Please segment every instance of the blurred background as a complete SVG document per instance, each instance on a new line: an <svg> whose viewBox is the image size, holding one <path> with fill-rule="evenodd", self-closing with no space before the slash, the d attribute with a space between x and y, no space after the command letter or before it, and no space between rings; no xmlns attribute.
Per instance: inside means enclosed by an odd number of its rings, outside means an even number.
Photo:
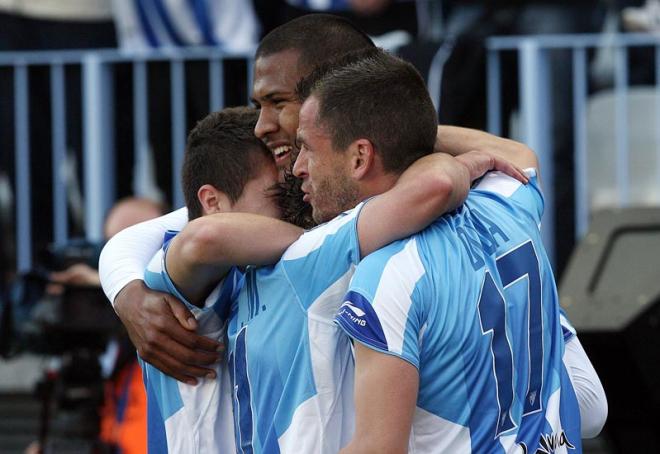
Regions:
<svg viewBox="0 0 660 454"><path fill-rule="evenodd" d="M330 12L348 17L383 47L414 63L426 79L442 123L480 129L527 143L540 155L546 206L542 230L560 287L561 301L602 379L610 404L609 421L599 439L585 441L585 453L657 453L660 419L660 5L660 0L482 0L0 0L0 354L0 453L34 451L38 440L52 452L144 452L144 398L132 348L100 290L96 271L99 249L115 230L184 204L178 177L187 133L199 118L222 107L249 104L254 49L260 38L278 25L309 12Z"/></svg>

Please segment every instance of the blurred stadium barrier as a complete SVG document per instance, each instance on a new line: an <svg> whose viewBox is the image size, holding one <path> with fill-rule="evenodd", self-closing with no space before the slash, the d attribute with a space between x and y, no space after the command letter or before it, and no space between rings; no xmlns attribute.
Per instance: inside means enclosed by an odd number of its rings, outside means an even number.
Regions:
<svg viewBox="0 0 660 454"><path fill-rule="evenodd" d="M591 213L596 209L638 206L660 206L660 37L646 34L585 34L581 35L546 35L490 38L487 42L488 104L488 130L500 136L508 119L503 117L503 66L504 54L515 54L518 67L518 81L519 113L518 134L512 133L513 138L523 141L538 153L545 187L550 189L555 185L552 126L551 65L557 62L550 57L554 51L570 51L571 59L563 63L572 73L572 86L560 88L572 95L572 106L567 106L565 116L572 116L574 152L575 222L576 241L582 239L589 227ZM643 62L654 68L653 86L630 86L631 59L629 53L644 48L654 55L651 60ZM597 52L608 56L611 69L611 87L597 93L590 81L590 61ZM557 239L554 230L556 209L552 190L545 189L546 209L543 222L544 240L552 261Z"/></svg>
<svg viewBox="0 0 660 454"><path fill-rule="evenodd" d="M103 238L102 226L105 214L116 198L115 177L115 156L117 152L118 133L115 127L117 112L118 96L125 92L132 101L132 111L124 114L132 118L133 168L144 169L160 156L151 156L149 117L158 113L149 110L150 99L148 72L151 64L157 63L168 67L161 77L169 79L169 93L155 93L158 97L169 98L170 122L160 130L151 133L167 135L171 144L171 159L171 169L173 198L169 201L173 207L183 206L183 198L179 183L179 172L188 131L186 119L186 87L203 84L208 93L208 112L225 107L225 93L239 91L233 87L226 87L225 61L244 61L244 87L251 87L253 52L228 53L216 48L160 49L138 54L129 54L114 50L82 51L12 52L0 53L0 71L9 76L9 93L0 93L4 106L13 105L13 149L0 149L0 154L13 155L15 222L15 240L16 270L22 272L32 269L35 230L51 227L39 226L32 218L35 211L35 193L46 191L52 196L52 241L59 245L67 243L70 231L68 206L70 180L79 173L67 167L69 163L70 121L80 122L82 159L81 172L83 208L83 227L88 240L99 241ZM35 181L31 173L31 160L37 159L35 151L47 154L48 150L34 150L35 134L45 134L51 134L52 188L46 188L43 181ZM50 125L31 124L35 100L30 97L45 95L50 99L37 99L39 109L50 110ZM31 82L36 72L46 69L51 89L33 93ZM206 80L187 80L188 64L201 61L206 71ZM79 72L79 98L81 106L71 106L71 68ZM120 87L114 72L120 66L130 66L127 87ZM70 111L80 107L80 118L72 118ZM11 118L0 118L6 125L12 122ZM249 104L247 97L238 103ZM40 211L51 207L39 206ZM9 168L0 170L10 173Z"/></svg>

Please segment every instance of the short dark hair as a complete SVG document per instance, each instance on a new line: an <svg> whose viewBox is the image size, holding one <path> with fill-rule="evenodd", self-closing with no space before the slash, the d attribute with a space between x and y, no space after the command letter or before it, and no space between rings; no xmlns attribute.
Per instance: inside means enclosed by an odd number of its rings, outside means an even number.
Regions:
<svg viewBox="0 0 660 454"><path fill-rule="evenodd" d="M324 61L340 56L349 52L374 46L372 40L362 31L345 18L328 14L309 14L292 20L276 28L267 34L261 41L257 49L255 59L291 49L301 52L298 63L300 68L309 71Z"/></svg>
<svg viewBox="0 0 660 454"><path fill-rule="evenodd" d="M356 51L320 65L298 84L297 91L302 102L311 95L319 100L318 121L330 135L333 147L344 151L355 139L366 138L370 140L381 157L385 171L399 174L417 159L432 152L437 133L437 115L423 79L414 66L377 48Z"/></svg>
<svg viewBox="0 0 660 454"><path fill-rule="evenodd" d="M190 220L194 219L203 215L202 207L196 193L203 184L210 184L227 195L233 204L241 197L246 183L256 176L262 165L260 158L271 158L271 153L253 133L258 117L258 110L246 107L234 107L211 113L197 123L188 136L182 168L182 186Z"/></svg>

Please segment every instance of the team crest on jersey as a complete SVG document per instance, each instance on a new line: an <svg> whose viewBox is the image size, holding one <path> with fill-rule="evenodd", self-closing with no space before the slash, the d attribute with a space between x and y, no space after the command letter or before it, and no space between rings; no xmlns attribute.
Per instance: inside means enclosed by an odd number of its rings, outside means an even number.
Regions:
<svg viewBox="0 0 660 454"><path fill-rule="evenodd" d="M564 447L567 449L574 450L575 446L570 442L564 430L559 433L541 434L539 441L539 446L533 454L554 454L559 448ZM520 443L520 445L523 450L523 454L529 454L529 450L525 443Z"/></svg>

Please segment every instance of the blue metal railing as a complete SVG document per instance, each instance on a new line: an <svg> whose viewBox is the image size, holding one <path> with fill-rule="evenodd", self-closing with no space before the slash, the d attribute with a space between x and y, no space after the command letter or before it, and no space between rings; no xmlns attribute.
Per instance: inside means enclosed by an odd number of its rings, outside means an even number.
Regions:
<svg viewBox="0 0 660 454"><path fill-rule="evenodd" d="M114 106L112 71L117 64L131 64L133 71L133 143L136 162L146 162L149 148L149 128L147 63L152 62L165 62L169 64L171 108L171 130L174 206L182 206L183 198L178 177L184 151L186 135L186 80L185 63L191 61L206 61L208 66L209 106L212 111L224 107L224 87L223 61L241 59L247 62L247 86L251 87L253 52L230 53L214 48L156 50L133 55L114 50L25 52L0 52L0 69L13 71L14 135L16 214L16 266L18 271L26 271L32 267L33 229L31 211L33 181L30 174L30 97L28 81L30 69L37 66L47 66L50 74L53 180L52 196L53 210L53 240L60 245L67 241L69 231L66 200L66 184L63 168L66 158L67 128L67 99L65 66L77 66L81 67L84 204L84 225L87 238L93 241L101 241L103 217L115 199L114 138L113 132ZM0 150L0 153L11 153L13 150Z"/></svg>
<svg viewBox="0 0 660 454"><path fill-rule="evenodd" d="M514 50L517 54L519 67L519 83L521 140L535 150L539 156L545 186L551 189L554 179L550 110L549 52L560 49L572 52L574 159L576 239L581 239L588 229L591 205L589 197L590 183L589 178L587 113L588 109L588 50L608 46L614 53L615 133L616 145L615 173L619 208L631 205L630 188L631 177L628 126L628 111L629 71L628 52L631 47L655 47L656 120L657 172L657 190L660 190L660 37L644 34L587 34L583 35L549 35L506 37L492 37L487 42L487 55L488 131L501 136L503 129L501 90L501 52ZM545 190L546 206L543 230L544 240L553 264L555 239L554 227L555 209L552 190Z"/></svg>
<svg viewBox="0 0 660 454"><path fill-rule="evenodd" d="M47 66L50 74L53 178L52 199L54 215L53 240L60 244L67 241L69 231L63 166L66 160L67 126L67 81L65 68L73 65L81 68L85 232L90 240L101 240L103 218L114 199L114 139L113 134L114 104L112 70L118 63L132 66L132 101L134 161L145 163L149 158L148 63L163 62L169 65L171 107L170 130L172 148L173 206L181 206L183 200L177 176L183 153L186 134L186 62L203 61L208 63L209 108L216 111L225 105L224 59L241 59L247 62L247 86L251 88L253 67L252 53L227 53L215 48L161 50L139 55L129 55L115 50L0 53L0 70L10 69L13 74L14 133L15 150L0 150L15 153L15 169L17 269L24 272L32 267L32 238L30 157L31 153L29 104L30 98L28 79L30 69L37 66ZM553 180L552 144L550 107L549 52L558 48L572 51L575 164L576 237L581 238L588 228L590 207L589 190L587 116L589 96L588 69L588 51L606 45L614 48L614 80L616 112L616 175L619 207L630 204L630 174L627 125L628 49L635 46L654 47L658 126L656 130L658 157L656 161L658 188L660 188L660 38L648 35L629 34L623 35L555 35L490 38L487 43L488 97L487 110L489 131L500 136L503 130L501 89L502 83L502 51L514 51L518 55L522 140L539 153L545 185L549 188ZM551 191L546 191L546 213L544 219L544 238L551 258L554 253L554 202Z"/></svg>

